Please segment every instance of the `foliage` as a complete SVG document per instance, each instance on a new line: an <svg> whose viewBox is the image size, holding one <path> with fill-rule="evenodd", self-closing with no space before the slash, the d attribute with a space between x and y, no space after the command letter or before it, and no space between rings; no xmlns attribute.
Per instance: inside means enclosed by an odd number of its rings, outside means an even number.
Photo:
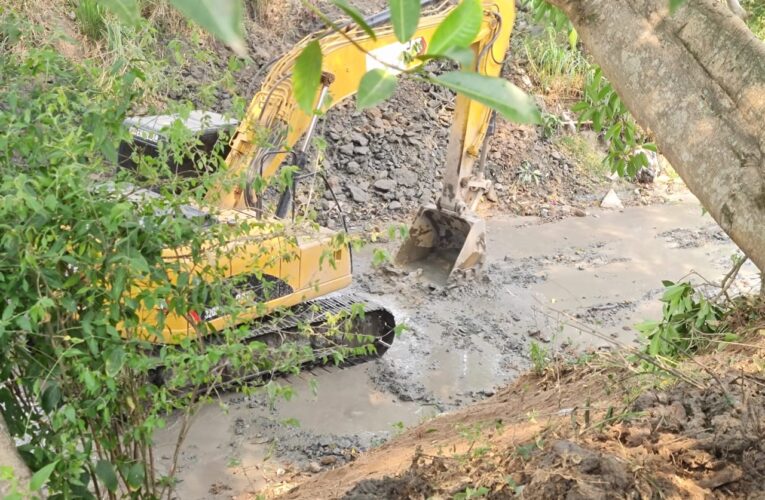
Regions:
<svg viewBox="0 0 765 500"><path fill-rule="evenodd" d="M524 39L523 45L529 64L530 73L547 94L551 94L577 98L581 97L586 75L591 71L590 63L578 48L562 43L560 39L561 32L547 26L542 36L530 36Z"/></svg>
<svg viewBox="0 0 765 500"><path fill-rule="evenodd" d="M254 390L240 384L255 375L298 371L304 362L316 360L310 338L318 334L308 325L299 324L290 341L274 347L260 341L243 341L250 331L239 318L253 300L236 292L237 280L229 278L225 262L232 258L248 259L256 276L275 259L295 258L291 250L272 256L266 249L246 255L234 242L255 237L295 239L284 225L264 222L217 223L218 213L203 202L209 187L225 185L226 173L221 158L201 159L192 153L199 141L177 121L166 130L167 142L157 159L135 155L138 171L114 171L118 142L128 136L121 122L139 97L140 72L130 68L110 77L89 63L76 63L45 47L10 50L18 37L0 36L0 86L4 97L0 110L0 244L0 289L4 298L0 306L0 402L10 433L22 443L19 451L35 473L32 480L51 498L132 497L153 498L168 494L174 483L175 466L160 472L154 464L153 435L170 418L180 421L179 447L198 406L214 400L215 390L222 385ZM354 334L347 319L338 314L321 334L325 347L318 355L339 363L347 356L369 352L370 339ZM173 176L168 167L168 159L190 159L198 169L219 168L194 181ZM165 326L174 318L187 318L193 326L189 336L177 343L152 344L152 337L167 340ZM207 323L192 321L197 311L209 311L211 307L230 319L209 343L199 340L211 333ZM291 389L272 379L264 388L271 398L291 394ZM184 258L166 258L171 249L183 249ZM207 208L207 215L187 209L191 204ZM337 235L337 246L349 244L346 235ZM190 108L180 105L176 110L182 117ZM11 21L3 20L5 35Z"/></svg>
<svg viewBox="0 0 765 500"><path fill-rule="evenodd" d="M497 111L506 118L517 123L528 123L537 124L541 122L541 115L532 98L525 94L517 87L504 79L491 77L477 73L454 71L430 77L431 81L453 90L490 107Z"/></svg>
<svg viewBox="0 0 765 500"><path fill-rule="evenodd" d="M376 35L373 29L367 23L360 11L351 5L345 0L333 0L334 5L338 7L355 22L358 26L362 28L369 37L376 41ZM416 2L402 2L399 6L392 2L392 15L403 17L419 18L419 13L420 5ZM397 26L408 26L407 21L402 19L398 21ZM407 40L409 37L402 35L402 39Z"/></svg>
<svg viewBox="0 0 765 500"><path fill-rule="evenodd" d="M318 41L312 41L305 48L298 57L295 63L292 77L295 100L302 110L307 114L312 115L316 93L320 83L322 66L322 53Z"/></svg>
<svg viewBox="0 0 765 500"><path fill-rule="evenodd" d="M687 282L676 283L669 281L664 281L665 290L661 300L664 304L662 321L656 322L646 322L635 327L649 340L645 350L648 355L665 358L672 360L687 356L709 344L712 339L727 340L731 338L719 330L723 312L720 307L707 298Z"/></svg>
<svg viewBox="0 0 765 500"><path fill-rule="evenodd" d="M765 3L758 0L742 0L742 6L748 12L749 16L746 21L753 33L759 38L765 40Z"/></svg>
<svg viewBox="0 0 765 500"><path fill-rule="evenodd" d="M589 172L596 172L604 175L607 174L609 169L604 160L605 154L582 134L560 136L557 140L558 145L575 160L575 165Z"/></svg>
<svg viewBox="0 0 765 500"><path fill-rule="evenodd" d="M79 23L84 34L92 40L100 40L103 36L106 28L103 11L97 0L79 0L75 12L75 17Z"/></svg>
<svg viewBox="0 0 765 500"><path fill-rule="evenodd" d="M524 185L530 185L532 184L539 185L545 176L542 171L535 167L529 162L524 160L521 164L518 171L518 181Z"/></svg>
<svg viewBox="0 0 765 500"><path fill-rule="evenodd" d="M170 0L170 3L187 17L228 45L237 54L242 57L246 55L246 46L244 38L242 19L243 12L241 0ZM125 2L127 0L112 0L119 3Z"/></svg>
<svg viewBox="0 0 765 500"><path fill-rule="evenodd" d="M467 487L464 491L459 492L455 494L453 498L456 500L465 500L485 497L490 491L487 487L479 487L475 488L471 487Z"/></svg>
<svg viewBox="0 0 765 500"><path fill-rule="evenodd" d="M571 109L579 114L579 123L587 121L591 122L593 130L598 133L604 132L604 137L609 145L609 150L605 160L612 170L620 175L633 177L641 167L648 166L648 157L642 150L656 151L656 146L651 142L633 119L611 84L603 77L600 68L596 68L585 87L583 100Z"/></svg>
<svg viewBox="0 0 765 500"><path fill-rule="evenodd" d="M522 0L522 5L531 12L534 21L541 24L545 24L552 27L556 31L571 31L573 27L564 12L558 8L548 3L547 0Z"/></svg>
<svg viewBox="0 0 765 500"><path fill-rule="evenodd" d="M532 369L535 374L539 375L543 375L547 368L550 362L549 354L546 348L534 341L532 341L530 347L530 357L532 364Z"/></svg>
<svg viewBox="0 0 765 500"><path fill-rule="evenodd" d="M468 48L478 33L483 19L483 11L479 0L463 0L436 28L425 55L417 56L411 67L390 67L390 75L373 69L373 74L365 74L357 93L357 102L363 108L379 102L394 93L396 80L391 78L394 73L431 82L451 89L496 110L509 120L524 123L540 123L541 116L533 100L513 84L501 78L478 74L470 71L453 71L438 75L428 73L421 63L434 58L446 58L462 64L464 69L470 69L467 63L473 59ZM411 6L412 2L391 0L389 4L393 29L399 39L408 43L419 22L419 9ZM293 86L303 94L315 96L319 88L320 65L315 65L308 71L302 71L308 67L306 61L293 75ZM306 0L302 3L338 33L341 29L314 5ZM320 60L312 43L304 48L297 61ZM362 22L361 26L365 31L368 27ZM342 9L348 13L348 8Z"/></svg>
<svg viewBox="0 0 765 500"><path fill-rule="evenodd" d="M549 139L555 135L556 135L560 128L561 128L562 122L559 116L551 113L542 113L542 138Z"/></svg>
<svg viewBox="0 0 765 500"><path fill-rule="evenodd" d="M428 54L435 55L447 54L452 48L466 48L473 42L480 29L483 14L483 10L480 0L462 0L456 8L450 12L437 28L428 47Z"/></svg>
<svg viewBox="0 0 765 500"><path fill-rule="evenodd" d="M420 16L420 2L409 0L389 0L389 4L391 15L391 22L393 26L394 32L399 41L406 42L411 38L417 27Z"/></svg>
<svg viewBox="0 0 765 500"><path fill-rule="evenodd" d="M396 77L384 70L380 69L375 69L369 71L363 76L359 86L358 93L357 105L359 109L363 109L374 106L387 99L395 92L396 84Z"/></svg>
<svg viewBox="0 0 765 500"><path fill-rule="evenodd" d="M648 166L649 161L645 151L656 151L656 147L637 124L608 80L603 76L600 68L590 64L576 47L576 38L571 36L573 29L562 11L543 0L528 0L525 5L530 9L534 19L547 25L547 39L525 41L524 45L533 71L547 91L554 90L557 79L559 88L578 90L582 87L582 99L571 108L577 113L580 126L589 125L607 141L609 149L604 161L611 171L623 176L634 177L640 168ZM563 32L569 32L569 46L565 49L558 39Z"/></svg>

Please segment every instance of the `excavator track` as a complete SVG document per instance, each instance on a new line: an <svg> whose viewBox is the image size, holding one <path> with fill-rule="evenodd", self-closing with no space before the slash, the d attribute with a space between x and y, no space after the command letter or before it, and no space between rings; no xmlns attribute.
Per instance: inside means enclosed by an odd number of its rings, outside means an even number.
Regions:
<svg viewBox="0 0 765 500"><path fill-rule="evenodd" d="M390 346L394 338L395 319L392 313L379 304L351 294L343 294L332 297L326 297L301 303L289 309L289 314L279 316L278 321L271 318L260 320L253 324L253 329L242 341L256 340L296 328L303 324L317 326L324 322L329 315L338 315L344 312L353 317L352 308L363 305L364 316L360 325L363 329L359 334L371 335L376 338L375 345L378 356L383 354ZM369 329L378 326L383 330L376 332ZM379 325L373 323L379 321Z"/></svg>
<svg viewBox="0 0 765 500"><path fill-rule="evenodd" d="M300 363L303 370L311 370L328 366L342 368L362 363L383 355L391 345L395 337L395 317L389 310L376 303L351 294L342 294L301 303L288 309L282 314L262 318L252 323L249 333L237 340L241 342L262 342L277 351L283 344L291 342L311 350L313 354ZM266 370L261 370L248 373L236 373L226 370L223 382L215 385L219 389L230 389L245 384L263 383L276 376L286 375L287 371L276 366ZM322 334L328 321L336 322L338 317L348 316L343 321L351 321L350 330L353 334L350 339L343 337L339 343L336 335L330 340ZM339 348L360 347L369 343L359 344L356 335L369 336L374 349L372 353L367 351L364 355L348 356L345 352L340 363L333 355ZM161 368L153 378L155 383L164 383L167 374ZM212 344L224 342L224 338L212 337L207 342ZM308 326L312 335L306 335L300 331ZM363 313L358 312L363 305Z"/></svg>

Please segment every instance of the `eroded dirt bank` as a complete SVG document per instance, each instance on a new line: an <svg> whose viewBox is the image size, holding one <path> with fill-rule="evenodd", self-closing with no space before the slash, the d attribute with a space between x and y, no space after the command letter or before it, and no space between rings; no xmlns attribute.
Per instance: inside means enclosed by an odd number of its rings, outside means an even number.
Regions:
<svg viewBox="0 0 765 500"><path fill-rule="evenodd" d="M332 469L357 458L360 452L376 447L405 429L439 414L494 395L496 391L528 369L531 341L549 354L560 352L576 353L612 347L612 342L628 345L635 343L634 323L657 316L663 279L677 279L694 270L714 281L727 271L734 248L694 200L686 197L666 205L628 208L621 212L591 210L591 215L542 224L537 218L494 217L488 221L489 253L487 271L480 280L453 288L438 285L426 271L370 267L369 251L357 256L356 290L384 303L411 327L382 359L341 370L318 370L290 380L299 395L270 409L263 398L227 397L225 410L215 406L206 407L198 417L181 456L179 498L224 498L263 490L280 491L323 470ZM757 286L754 269L747 268L740 283L744 288ZM167 457L174 429L172 425L160 439ZM605 336L599 339L580 329L594 328ZM311 378L319 384L316 396L311 392ZM382 467L381 474L395 472Z"/></svg>
<svg viewBox="0 0 765 500"><path fill-rule="evenodd" d="M542 375L526 375L490 399L424 423L346 466L324 473L290 489L285 498L341 498L348 499L401 498L470 498L469 493L486 498L604 498L694 498L762 498L765 493L763 468L762 391L762 320L752 326L745 346L730 346L722 352L705 354L677 367L674 375L655 373L636 378L633 366L622 357L604 354L586 363L550 365Z"/></svg>

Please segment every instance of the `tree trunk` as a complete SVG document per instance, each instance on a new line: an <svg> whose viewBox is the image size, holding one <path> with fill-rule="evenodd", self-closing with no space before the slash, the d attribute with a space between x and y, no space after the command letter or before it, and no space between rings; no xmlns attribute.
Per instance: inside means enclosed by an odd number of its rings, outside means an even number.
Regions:
<svg viewBox="0 0 765 500"><path fill-rule="evenodd" d="M654 134L659 147L692 192L731 238L761 270L765 271L765 45L752 34L741 19L715 0L690 0L673 15L669 15L668 0L548 0L563 9L576 28L583 42L638 122Z"/></svg>
<svg viewBox="0 0 765 500"><path fill-rule="evenodd" d="M15 478L19 487L23 491L31 476L30 472L26 464L18 454L16 448L14 440L9 434L5 421L0 412L0 466L9 466L13 468ZM5 496L11 492L13 484L0 480L0 498L5 498Z"/></svg>

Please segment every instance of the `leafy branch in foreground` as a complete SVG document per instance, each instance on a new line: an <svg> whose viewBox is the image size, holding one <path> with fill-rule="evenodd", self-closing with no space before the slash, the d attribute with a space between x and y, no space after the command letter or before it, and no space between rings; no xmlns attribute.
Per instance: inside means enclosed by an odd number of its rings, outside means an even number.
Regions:
<svg viewBox="0 0 765 500"><path fill-rule="evenodd" d="M351 43L381 64L385 69L372 69L363 76L357 94L357 102L360 109L376 105L394 94L398 75L427 81L452 89L497 111L509 120L522 123L541 123L541 116L532 98L503 78L477 74L472 71L474 56L469 49L480 29L484 14L480 0L463 0L444 19L437 27L430 41L425 55L416 56L403 67L393 66L388 61L381 61L346 34L344 30L306 0L304 5L323 19L329 28L342 35ZM321 70L321 53L317 53L318 41L313 41L306 46L298 57L292 77L294 87L301 108L310 115L313 105L313 99L318 93ZM391 0L389 4L393 29L398 39L406 43L414 43L411 39L418 25L420 13L419 8L412 7L413 2ZM444 59L460 63L463 71L453 71L440 75L429 74L422 63L432 59ZM367 33L371 28L362 21L359 26ZM345 4L341 7L347 12L352 8ZM358 23L357 15L350 16Z"/></svg>
<svg viewBox="0 0 765 500"><path fill-rule="evenodd" d="M4 93L0 123L5 133L0 141L0 339L0 409L21 454L34 473L30 487L49 498L156 498L168 495L175 483L176 460L193 415L202 404L216 401L216 389L222 385L248 392L259 390L242 384L261 374L268 383L263 390L272 397L290 396L291 388L267 377L278 372L296 373L305 362L324 357L328 362L341 362L347 356L367 353L371 341L348 330L348 319L339 315L321 332L323 349L311 350L317 332L300 322L289 341L274 345L252 338L249 323L236 320L253 305L238 298L240 282L230 277L226 262L235 257L252 261L255 275L275 260L295 258L289 247L273 255L267 248L244 256L236 241L279 236L288 242L296 236L282 224L261 221L236 224L221 223L214 207L205 212L188 208L202 204L205 192L226 182L226 171L206 172L213 163L194 154L199 140L177 121L167 128L168 143L159 149L159 158L136 155L137 171L114 170L118 143L129 136L123 125L126 112L137 102L136 80L141 74L128 70L124 77L106 76L89 62L72 62L51 48L26 48L22 50L10 50L0 60L0 86ZM168 335L167 325L174 318L192 318L213 312L232 319L208 342L206 323L189 321L194 326L182 340ZM171 458L160 464L154 450L154 435L173 418L181 430ZM206 174L192 181L170 175L169 160L188 160ZM341 234L336 241L337 249L348 244L348 238ZM219 156L225 141L218 141L213 156ZM12 477L11 471L1 469L2 477ZM185 259L167 258L182 252ZM180 117L189 109L177 109ZM284 319L275 311L276 322ZM15 43L2 37L0 43Z"/></svg>

